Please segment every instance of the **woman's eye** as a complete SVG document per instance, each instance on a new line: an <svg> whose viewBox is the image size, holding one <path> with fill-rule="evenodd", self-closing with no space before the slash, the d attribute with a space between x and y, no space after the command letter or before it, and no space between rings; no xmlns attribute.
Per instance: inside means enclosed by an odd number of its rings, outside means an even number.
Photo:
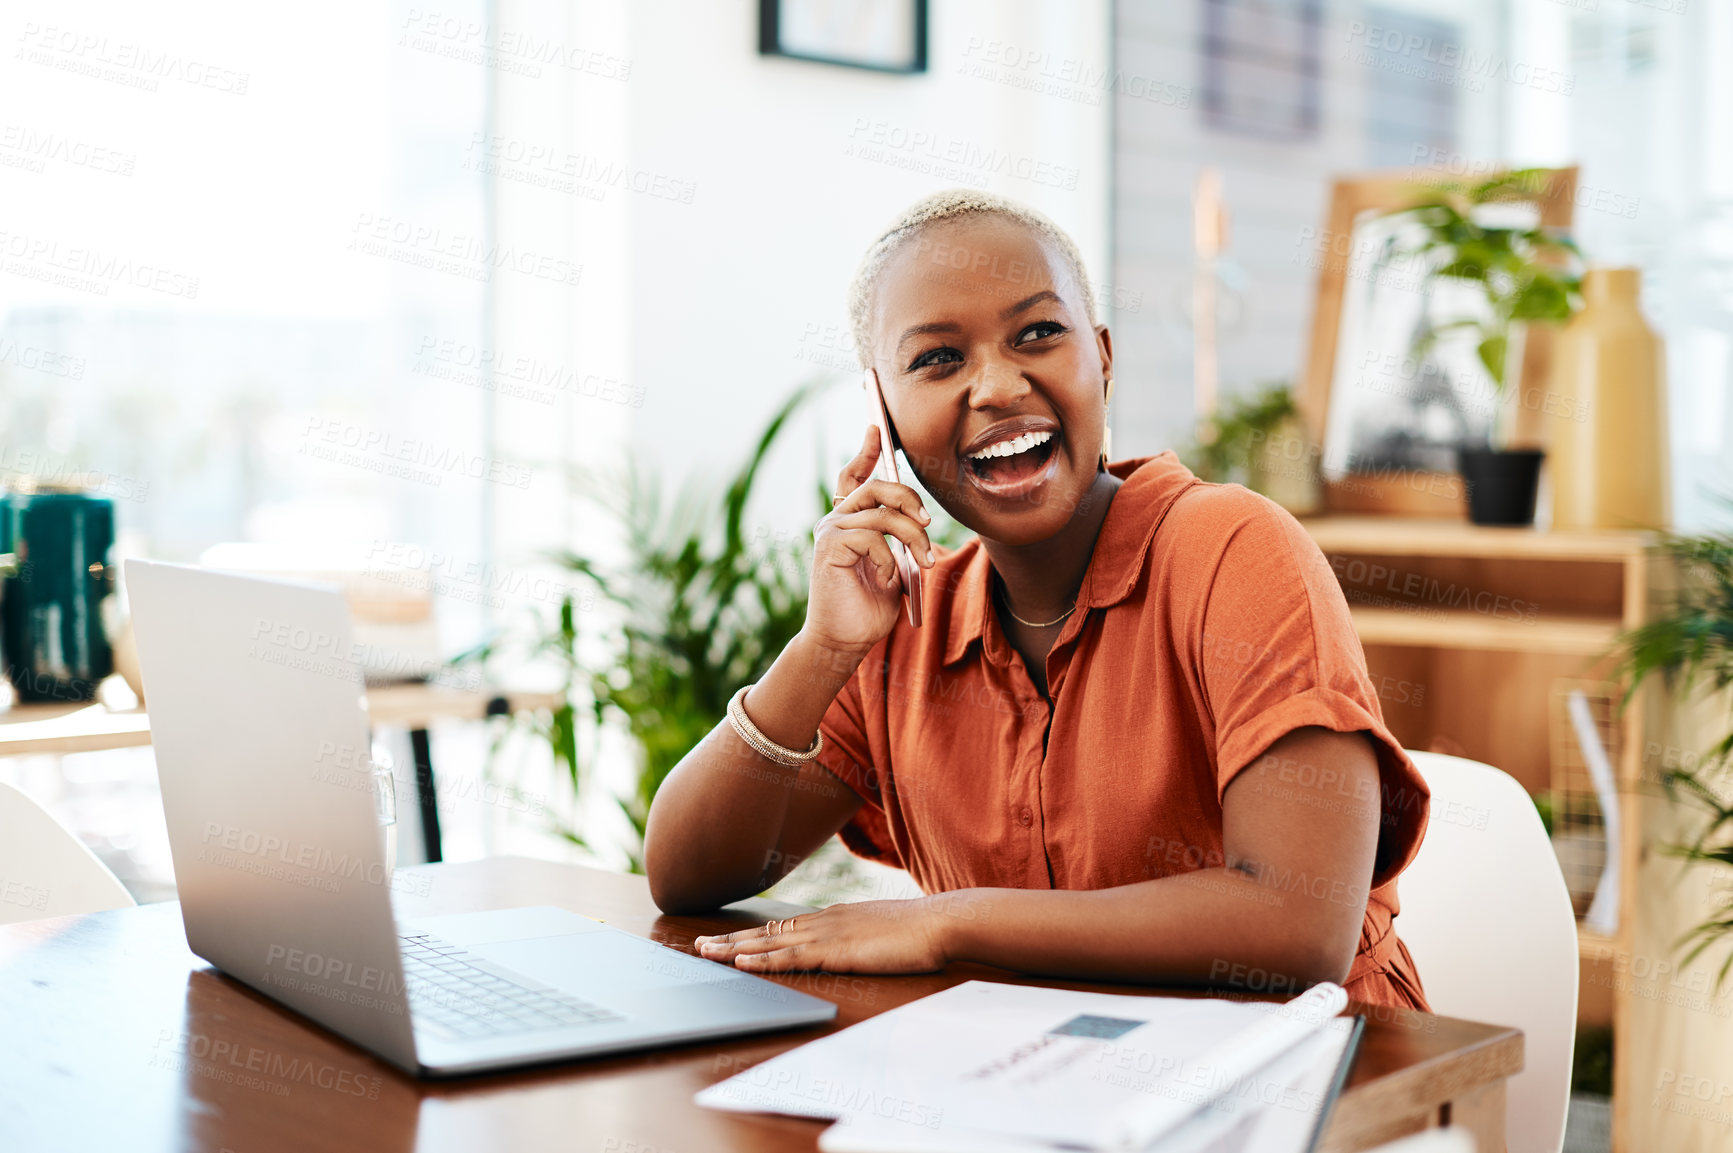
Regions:
<svg viewBox="0 0 1733 1153"><path fill-rule="evenodd" d="M1018 336L1014 344L1022 345L1034 340L1044 339L1067 331L1064 326L1054 322L1039 322L1026 327Z"/></svg>
<svg viewBox="0 0 1733 1153"><path fill-rule="evenodd" d="M962 356L957 350L949 348L939 348L923 353L914 360L909 367L911 371L939 364L961 362Z"/></svg>

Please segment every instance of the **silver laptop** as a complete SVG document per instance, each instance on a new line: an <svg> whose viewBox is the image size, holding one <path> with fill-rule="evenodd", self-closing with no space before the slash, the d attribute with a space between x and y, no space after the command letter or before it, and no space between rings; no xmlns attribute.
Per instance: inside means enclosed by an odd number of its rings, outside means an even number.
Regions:
<svg viewBox="0 0 1733 1153"><path fill-rule="evenodd" d="M188 945L222 971L410 1072L423 1075L459 1074L830 1021L835 1004L668 948L558 908L517 908L398 922L394 918L371 760L367 706L344 597L335 586L261 579L129 559L125 572Z"/></svg>

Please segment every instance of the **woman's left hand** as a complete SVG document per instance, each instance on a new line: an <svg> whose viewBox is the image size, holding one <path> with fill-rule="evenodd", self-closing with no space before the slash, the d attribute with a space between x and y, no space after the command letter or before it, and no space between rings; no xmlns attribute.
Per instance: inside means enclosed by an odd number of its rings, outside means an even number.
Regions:
<svg viewBox="0 0 1733 1153"><path fill-rule="evenodd" d="M941 931L943 915L927 897L905 900L885 900L840 904L755 928L724 935L698 937L694 943L700 956L753 972L775 972L795 970L888 974L927 972L942 968L948 960Z"/></svg>

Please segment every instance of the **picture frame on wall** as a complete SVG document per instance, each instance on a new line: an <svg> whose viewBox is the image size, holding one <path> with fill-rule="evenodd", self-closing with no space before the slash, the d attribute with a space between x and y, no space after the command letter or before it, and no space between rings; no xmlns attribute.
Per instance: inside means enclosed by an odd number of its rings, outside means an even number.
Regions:
<svg viewBox="0 0 1733 1153"><path fill-rule="evenodd" d="M1398 213L1438 190L1437 174L1408 170L1342 178L1334 181L1325 226L1302 233L1294 258L1318 273L1311 344L1298 403L1318 458L1327 511L1459 518L1466 515L1466 489L1454 466L1455 446L1484 440L1502 401L1476 355L1470 331L1438 331L1422 355L1413 353L1418 335L1450 316L1460 317L1475 307L1476 289L1444 279L1430 281L1422 257L1409 254L1416 226ZM1530 198L1496 207L1516 220L1564 230L1570 228L1577 176L1575 167L1542 171ZM1551 329L1533 324L1522 343L1517 387L1523 394L1545 386L1551 359ZM1512 434L1523 441L1539 438L1542 404L1519 403L1512 406Z"/></svg>
<svg viewBox="0 0 1733 1153"><path fill-rule="evenodd" d="M760 54L893 73L913 74L927 71L928 0L760 0Z"/></svg>

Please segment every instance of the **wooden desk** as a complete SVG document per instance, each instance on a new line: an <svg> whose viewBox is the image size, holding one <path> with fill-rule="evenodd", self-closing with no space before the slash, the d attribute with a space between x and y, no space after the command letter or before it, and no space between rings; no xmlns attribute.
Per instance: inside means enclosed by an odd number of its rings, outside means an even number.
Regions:
<svg viewBox="0 0 1733 1153"><path fill-rule="evenodd" d="M474 720L491 715L555 707L561 698L558 692L514 691L484 687L478 690L419 684L373 686L366 691L372 724L406 730L410 734L426 859L437 863L443 855L428 729L435 720ZM151 742L148 714L141 708L114 710L101 703L56 704L32 703L0 708L0 757L34 754L64 754L148 746Z"/></svg>
<svg viewBox="0 0 1733 1153"><path fill-rule="evenodd" d="M714 1112L692 1104L697 1090L791 1047L961 981L978 978L1038 983L977 965L954 965L941 974L885 978L809 973L772 978L839 1004L835 1025L456 1081L419 1082L211 970L186 948L177 904L164 904L0 927L0 1149L255 1152L283 1150L443 1151L557 1150L563 1153L710 1153L721 1150L814 1150L823 1122ZM1334 1112L1323 1147L1353 1151L1438 1123L1442 1113L1502 1143L1504 1079L1522 1066L1522 1036L1517 1030L1419 1014L1374 1012L1348 1087ZM399 893L399 912L416 915L531 904L559 905L688 952L696 934L740 928L802 908L758 899L706 918L659 915L642 878L513 857L411 869L426 881L413 899ZM1126 987L1052 982L1071 988L1134 992Z"/></svg>

